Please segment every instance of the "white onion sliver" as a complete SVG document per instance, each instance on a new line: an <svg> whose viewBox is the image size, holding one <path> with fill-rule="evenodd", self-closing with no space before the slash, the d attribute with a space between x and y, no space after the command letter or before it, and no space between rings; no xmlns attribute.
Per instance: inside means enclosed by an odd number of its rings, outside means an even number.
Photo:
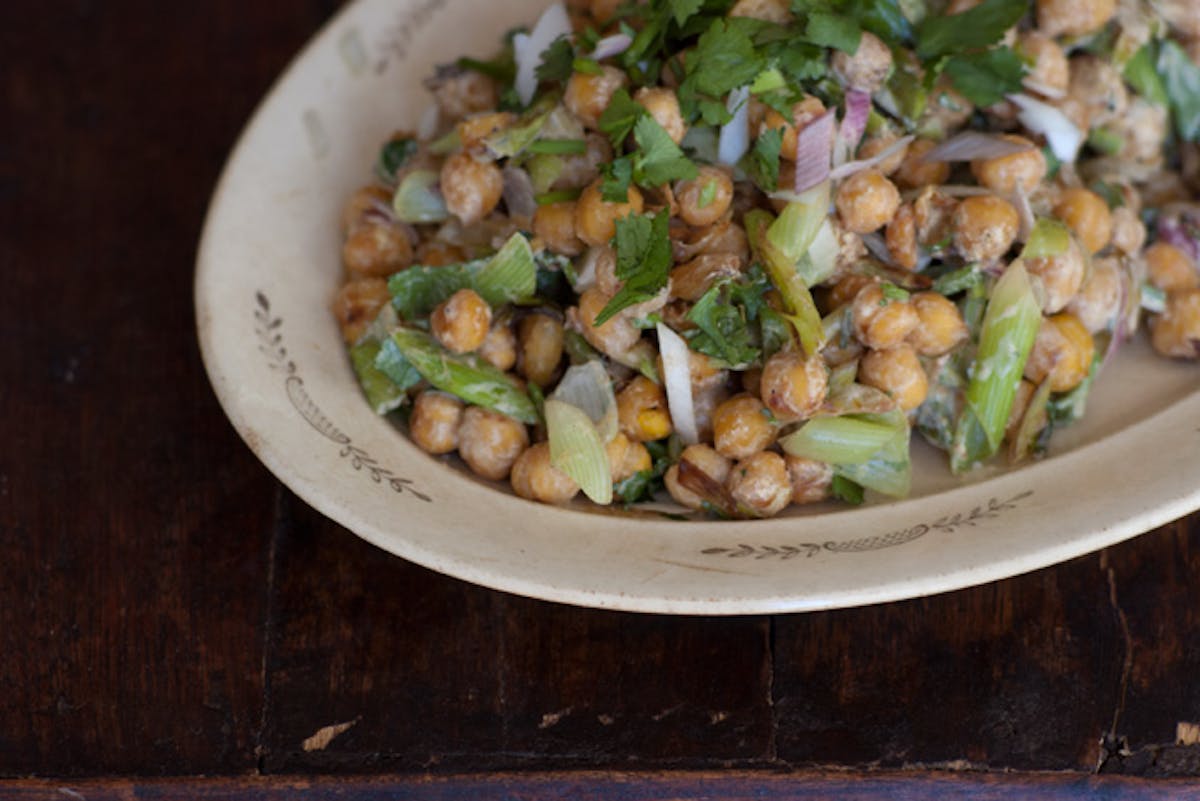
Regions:
<svg viewBox="0 0 1200 801"><path fill-rule="evenodd" d="M1084 140L1084 135L1062 111L1050 105L1026 95L1015 94L1007 96L1020 110L1018 117L1021 123L1029 130L1044 135L1055 156L1063 162L1072 163L1076 158Z"/></svg>
<svg viewBox="0 0 1200 801"><path fill-rule="evenodd" d="M1031 145L1008 140L997 134L992 134L975 131L964 131L942 142L922 156L922 160L929 162L971 161L979 159L993 159L1025 152L1032 149Z"/></svg>
<svg viewBox="0 0 1200 801"><path fill-rule="evenodd" d="M570 404L584 411L595 425L602 441L607 442L615 436L618 430L618 412L611 380L602 363L597 360L569 367L565 372L556 389L548 398Z"/></svg>
<svg viewBox="0 0 1200 801"><path fill-rule="evenodd" d="M656 328L663 365L663 377L673 426L685 445L697 444L699 440L691 382L689 349L685 341L675 332L663 323L658 323Z"/></svg>
<svg viewBox="0 0 1200 801"><path fill-rule="evenodd" d="M847 162L834 168L830 173L830 179L837 180L847 177L863 170L871 168L886 160L908 146L915 137L910 134L899 139L871 158Z"/></svg>
<svg viewBox="0 0 1200 801"><path fill-rule="evenodd" d="M798 132L795 170L794 191L800 193L818 185L830 177L832 151L835 131L835 120L833 109L827 111Z"/></svg>
<svg viewBox="0 0 1200 801"><path fill-rule="evenodd" d="M560 37L569 36L573 33L572 25L565 9L561 3L554 3L544 11L530 34L516 34L513 38L514 55L516 63L515 87L522 104L527 105L531 102L538 86L536 71L542 62L542 55L549 46Z"/></svg>
<svg viewBox="0 0 1200 801"><path fill-rule="evenodd" d="M580 294L593 286L596 282L597 261L605 256L606 247L591 247L584 255L581 261L576 263L576 279L573 283L573 289Z"/></svg>
<svg viewBox="0 0 1200 801"><path fill-rule="evenodd" d="M734 116L721 127L718 146L718 160L723 164L731 166L736 165L749 148L749 86L743 86L730 91L725 108Z"/></svg>
<svg viewBox="0 0 1200 801"><path fill-rule="evenodd" d="M601 60L618 55L622 53L629 48L633 41L629 34L619 33L604 38L598 41L594 50L591 55L594 60Z"/></svg>
<svg viewBox="0 0 1200 801"><path fill-rule="evenodd" d="M1034 213L1027 194L1022 186L1018 184L1013 193L1012 202L1018 213L1019 221L1019 229L1017 237L1017 242L1027 242L1036 222Z"/></svg>

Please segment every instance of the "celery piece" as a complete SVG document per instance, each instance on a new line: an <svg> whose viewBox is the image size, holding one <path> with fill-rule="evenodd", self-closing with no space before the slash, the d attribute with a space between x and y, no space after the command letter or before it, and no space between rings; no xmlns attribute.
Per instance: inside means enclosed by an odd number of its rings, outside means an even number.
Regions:
<svg viewBox="0 0 1200 801"><path fill-rule="evenodd" d="M475 273L473 284L480 296L492 306L527 299L533 296L537 289L537 269L531 248L527 239L519 232L513 234L497 253Z"/></svg>
<svg viewBox="0 0 1200 801"><path fill-rule="evenodd" d="M496 411L528 424L536 424L539 420L536 408L527 394L511 377L474 355L456 355L446 350L428 333L408 328L401 328L392 334L391 340L402 355L424 379L437 388L455 395L464 401Z"/></svg>
<svg viewBox="0 0 1200 801"><path fill-rule="evenodd" d="M444 200L437 186L440 179L439 173L431 170L414 170L406 175L397 188L393 198L393 208L399 221L409 223L427 223L440 222L448 219L449 213Z"/></svg>
<svg viewBox="0 0 1200 801"><path fill-rule="evenodd" d="M784 315L793 325L807 354L812 357L819 351L824 342L821 318L808 287L797 267L796 260L790 259L772 242L768 232L773 226L773 220L769 212L762 210L754 210L745 214L744 223L752 248L762 263L772 283L781 295L788 314ZM813 226L813 236L818 226Z"/></svg>
<svg viewBox="0 0 1200 801"><path fill-rule="evenodd" d="M548 398L544 406L552 464L573 479L593 502L603 505L612 503L613 489L610 465L606 450L596 426L584 411L568 403Z"/></svg>
<svg viewBox="0 0 1200 801"><path fill-rule="evenodd" d="M1041 321L1041 312L1023 263L1018 260L1011 264L995 285L984 316L977 356L969 372L969 381L951 452L951 468L956 473L960 473L991 457L999 449L1021 377Z"/></svg>
<svg viewBox="0 0 1200 801"><path fill-rule="evenodd" d="M853 416L813 418L796 431L778 441L783 450L792 455L839 465L866 463L897 434L893 426Z"/></svg>
<svg viewBox="0 0 1200 801"><path fill-rule="evenodd" d="M399 369L395 374L399 381L393 379L391 375L377 366L377 359L382 350L381 342L373 340L367 340L353 346L350 350L351 362L363 392L371 408L379 415L387 414L402 405L407 399L406 390L420 380L420 375L406 375Z"/></svg>

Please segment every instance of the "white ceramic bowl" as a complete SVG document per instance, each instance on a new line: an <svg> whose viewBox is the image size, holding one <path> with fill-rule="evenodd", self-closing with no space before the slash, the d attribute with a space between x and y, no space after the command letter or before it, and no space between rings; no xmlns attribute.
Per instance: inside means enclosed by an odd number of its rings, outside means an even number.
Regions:
<svg viewBox="0 0 1200 801"><path fill-rule="evenodd" d="M548 507L517 499L417 450L400 431L368 410L354 379L328 306L339 281L339 210L348 193L368 180L378 145L396 128L413 128L429 100L420 83L434 65L464 54L488 56L506 29L535 20L546 0L477 3L472 0L360 0L347 6L306 48L266 98L235 149L213 198L199 257L195 291L200 342L212 384L233 425L266 466L305 501L370 542L429 568L489 587L572 604L661 613L745 614L846 607L924 595L991 581L1052 564L1128 538L1200 507L1200 367L1156 358L1142 342L1126 347L1098 381L1084 422L1057 435L1053 457L1018 470L955 480L932 452L918 448L914 494L905 501L855 508L823 507L808 514L756 522L686 522Z"/></svg>

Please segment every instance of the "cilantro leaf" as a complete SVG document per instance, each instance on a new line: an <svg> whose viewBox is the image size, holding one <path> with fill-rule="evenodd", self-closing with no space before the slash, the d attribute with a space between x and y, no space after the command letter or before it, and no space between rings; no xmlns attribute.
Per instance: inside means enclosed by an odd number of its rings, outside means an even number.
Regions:
<svg viewBox="0 0 1200 801"><path fill-rule="evenodd" d="M539 81L548 82L554 81L565 82L572 74L574 70L575 55L573 46L567 38L561 37L553 42L542 54L542 62L537 68L535 74Z"/></svg>
<svg viewBox="0 0 1200 801"><path fill-rule="evenodd" d="M704 4L704 0L667 0L667 5L675 20L676 24L682 27L691 17L698 13Z"/></svg>
<svg viewBox="0 0 1200 801"><path fill-rule="evenodd" d="M753 147L743 158L739 165L759 188L767 192L773 192L778 186L780 155L783 137L783 129L779 128L765 131L757 138Z"/></svg>
<svg viewBox="0 0 1200 801"><path fill-rule="evenodd" d="M897 0L851 0L846 4L845 12L857 21L863 30L870 31L891 46L895 47L912 40L912 28Z"/></svg>
<svg viewBox="0 0 1200 801"><path fill-rule="evenodd" d="M602 113L598 121L599 130L609 136L614 148L620 148L640 118L647 113L645 107L633 100L627 90L621 88L614 93L608 105Z"/></svg>
<svg viewBox="0 0 1200 801"><path fill-rule="evenodd" d="M622 156L609 163L602 168L604 178L601 185L601 198L607 202L624 203L628 201L628 190L633 178L633 161L631 156Z"/></svg>
<svg viewBox="0 0 1200 801"><path fill-rule="evenodd" d="M964 12L948 16L928 16L918 28L916 53L921 59L925 60L987 47L999 41L1007 30L1018 22L1028 10L1028 0L985 0L981 4Z"/></svg>
<svg viewBox="0 0 1200 801"><path fill-rule="evenodd" d="M688 333L689 348L721 360L732 367L740 367L754 363L760 356L760 350L753 342L748 324L749 313L744 307L732 301L729 280L712 286L695 304L686 317L699 328Z"/></svg>
<svg viewBox="0 0 1200 801"><path fill-rule="evenodd" d="M1174 41L1163 40L1158 61L1159 72L1163 80L1178 134L1181 138L1191 141L1200 141L1200 67L1191 61L1186 51Z"/></svg>
<svg viewBox="0 0 1200 801"><path fill-rule="evenodd" d="M745 18L715 19L706 32L700 36L695 49L688 59L689 78L697 92L712 97L721 97L734 88L752 81L765 66L750 33L758 21Z"/></svg>
<svg viewBox="0 0 1200 801"><path fill-rule="evenodd" d="M862 29L854 19L845 15L818 12L809 15L804 35L809 41L822 46L837 49L853 55L858 49L862 34Z"/></svg>
<svg viewBox="0 0 1200 801"><path fill-rule="evenodd" d="M641 150L635 157L634 165L637 182L644 186L653 187L679 180L687 180L696 177L698 171L696 166L683 152L661 125L648 114L637 119L634 129L634 137Z"/></svg>
<svg viewBox="0 0 1200 801"><path fill-rule="evenodd" d="M1019 56L1006 46L972 53L950 56L943 67L957 91L978 107L986 107L1001 101L1007 94L1020 91L1026 66Z"/></svg>
<svg viewBox="0 0 1200 801"><path fill-rule="evenodd" d="M668 284L669 272L673 262L669 230L669 215L662 213L652 216L632 214L616 222L615 245L617 260L615 271L617 278L623 281L623 286L595 318L594 325L601 325L624 309L653 297Z"/></svg>

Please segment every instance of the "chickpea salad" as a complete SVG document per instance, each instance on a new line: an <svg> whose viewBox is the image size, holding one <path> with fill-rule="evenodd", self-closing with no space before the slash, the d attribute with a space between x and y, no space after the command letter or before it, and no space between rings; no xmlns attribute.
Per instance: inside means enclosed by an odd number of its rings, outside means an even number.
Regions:
<svg viewBox="0 0 1200 801"><path fill-rule="evenodd" d="M1146 327L1154 350L1168 358L1200 360L1200 147L1200 17L1189 0L575 0L549 6L531 29L512 30L491 60L465 58L439 68L426 82L435 100L417 131L395 133L378 154L375 180L351 196L342 216L344 281L332 305L368 403L404 424L413 442L431 455L457 454L470 470L531 500L564 505L581 493L594 504L627 506L658 498L722 518L770 518L793 504L907 495L913 433L944 451L954 473L1039 457L1056 431L1083 416L1090 389L1124 342Z"/></svg>

